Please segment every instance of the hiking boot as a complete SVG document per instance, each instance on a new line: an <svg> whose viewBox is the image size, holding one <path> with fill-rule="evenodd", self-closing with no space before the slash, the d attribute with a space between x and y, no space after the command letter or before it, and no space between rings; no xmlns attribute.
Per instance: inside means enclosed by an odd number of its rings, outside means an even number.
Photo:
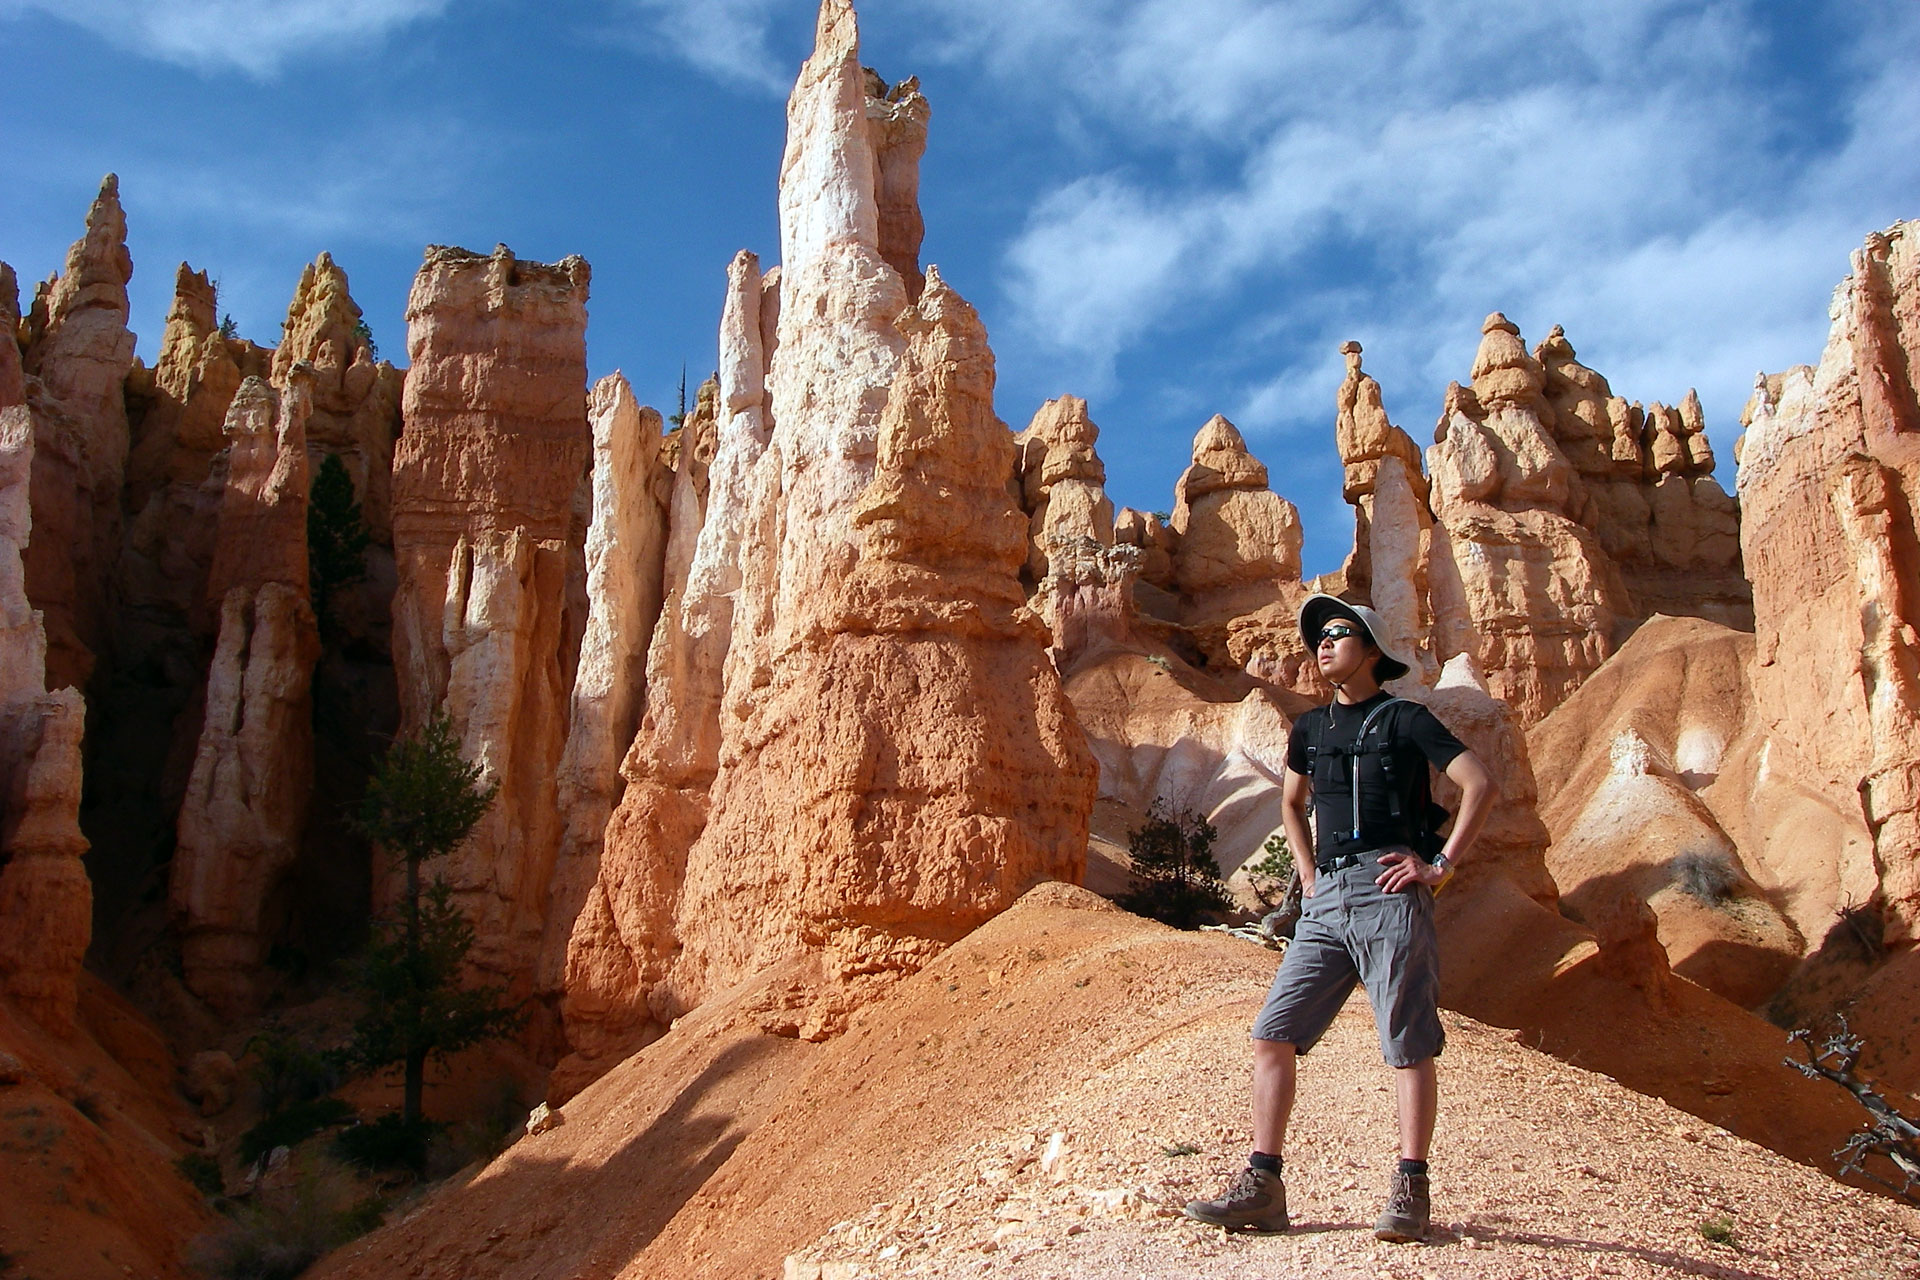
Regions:
<svg viewBox="0 0 1920 1280"><path fill-rule="evenodd" d="M1429 1179L1426 1173L1409 1174L1396 1171L1392 1179L1387 1205L1375 1224L1374 1234L1378 1240L1402 1243L1424 1241L1428 1234L1430 1215Z"/></svg>
<svg viewBox="0 0 1920 1280"><path fill-rule="evenodd" d="M1193 1201L1184 1208L1185 1216L1235 1232L1254 1234L1281 1234L1289 1229L1284 1184L1281 1175L1247 1166L1236 1176L1219 1199Z"/></svg>

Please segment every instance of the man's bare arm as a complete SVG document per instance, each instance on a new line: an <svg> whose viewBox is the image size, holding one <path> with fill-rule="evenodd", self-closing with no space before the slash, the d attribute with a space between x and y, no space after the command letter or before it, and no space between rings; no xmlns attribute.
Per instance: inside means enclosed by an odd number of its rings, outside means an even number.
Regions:
<svg viewBox="0 0 1920 1280"><path fill-rule="evenodd" d="M1283 826L1304 896L1312 896L1317 873L1307 815L1311 792L1311 778L1288 768L1283 775Z"/></svg>
<svg viewBox="0 0 1920 1280"><path fill-rule="evenodd" d="M1457 864L1482 831L1497 795L1497 788L1483 763L1469 750L1458 754L1445 770L1446 776L1461 788L1461 802L1450 834L1441 852L1448 864ZM1381 855L1379 861L1383 868L1376 882L1388 892L1400 892L1416 882L1437 888L1451 873L1414 855L1394 852Z"/></svg>

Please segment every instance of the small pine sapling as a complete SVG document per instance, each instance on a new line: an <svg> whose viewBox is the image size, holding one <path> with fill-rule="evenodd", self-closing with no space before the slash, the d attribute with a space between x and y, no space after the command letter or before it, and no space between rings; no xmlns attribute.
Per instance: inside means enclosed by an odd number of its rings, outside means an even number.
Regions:
<svg viewBox="0 0 1920 1280"><path fill-rule="evenodd" d="M365 579L367 549L372 541L349 473L337 454L326 453L311 483L307 523L310 591L315 614L323 635L329 635L333 627L329 605L336 591Z"/></svg>
<svg viewBox="0 0 1920 1280"><path fill-rule="evenodd" d="M494 800L498 783L481 786L481 770L462 759L449 717L440 712L412 738L395 742L369 782L357 824L367 837L404 861L407 878L397 917L380 923L361 968L360 983L367 1007L355 1026L352 1054L370 1070L401 1066L404 1072L403 1126L412 1131L421 1127L424 1069L427 1061L515 1031L523 1015L503 1005L503 987L462 985L462 965L474 942L474 933L441 877L422 885L422 864L453 851L467 838Z"/></svg>

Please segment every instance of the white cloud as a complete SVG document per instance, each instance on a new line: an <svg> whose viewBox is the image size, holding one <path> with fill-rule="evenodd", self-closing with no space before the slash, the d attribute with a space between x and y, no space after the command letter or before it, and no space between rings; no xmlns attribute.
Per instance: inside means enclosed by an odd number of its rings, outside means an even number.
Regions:
<svg viewBox="0 0 1920 1280"><path fill-rule="evenodd" d="M770 52L769 27L774 12L782 7L781 0L624 0L627 6L650 18L653 35L665 41L676 54L698 69L722 81L746 85L783 96L791 84L796 67L784 65Z"/></svg>
<svg viewBox="0 0 1920 1280"><path fill-rule="evenodd" d="M1819 90L1851 103L1834 137L1822 139L1785 116L1750 6L1650 0L1584 9L1490 0L1469 9L1429 0L1386 6L1234 0L1104 0L1080 6L1037 0L1033 17L1003 15L986 43L988 0L912 0L956 24L948 44L1014 80L1035 80L1116 126L1118 152L1040 200L1004 260L1016 335L1098 380L1160 333L1216 313L1224 327L1268 325L1296 335L1251 386L1218 390L1261 430L1328 420L1336 374L1324 348L1361 325L1381 331L1368 356L1392 403L1465 377L1481 315L1505 309L1535 342L1556 321L1624 395L1672 400L1698 384L1724 450L1756 367L1818 358L1826 292L1845 270L1845 248L1893 216L1920 216L1920 90L1910 73L1920 22L1904 7L1882 3L1861 21L1850 70ZM1163 156L1185 145L1225 153L1231 176L1196 183ZM1400 410L1424 423L1429 405Z"/></svg>
<svg viewBox="0 0 1920 1280"><path fill-rule="evenodd" d="M0 0L0 19L36 10L87 29L130 52L207 71L236 69L257 78L271 77L288 61L318 49L329 49L379 38L396 29L443 12L450 0Z"/></svg>

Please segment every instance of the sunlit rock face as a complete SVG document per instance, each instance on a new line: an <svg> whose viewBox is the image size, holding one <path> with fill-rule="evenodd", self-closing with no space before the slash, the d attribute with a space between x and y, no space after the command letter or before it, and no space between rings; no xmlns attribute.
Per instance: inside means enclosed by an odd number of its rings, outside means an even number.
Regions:
<svg viewBox="0 0 1920 1280"><path fill-rule="evenodd" d="M588 415L593 430L592 515L586 542L588 617L572 694L568 737L558 776L558 801L564 826L552 892L553 920L575 920L596 879L607 821L625 786L618 768L636 733L645 701L647 648L661 610L667 515L662 499L661 418L655 410L638 405L625 378L616 372L594 385ZM557 995L563 986L567 935L549 929L541 954L538 984L542 992Z"/></svg>
<svg viewBox="0 0 1920 1280"><path fill-rule="evenodd" d="M218 633L205 690L205 714L178 825L178 842L170 870L170 908L181 937L182 975L187 986L222 1016L237 1016L257 1006L267 952L277 930L273 903L299 852L313 778L312 671L321 646L308 594L307 519L309 477L305 428L310 412L311 369L295 364L279 393L263 378L248 378L234 396L223 431L230 443L208 592L217 607Z"/></svg>
<svg viewBox="0 0 1920 1280"><path fill-rule="evenodd" d="M668 599L650 654L648 712L623 769L629 787L608 828L599 879L575 929L568 964L568 1034L576 1053L555 1079L564 1093L712 992L770 964L804 957L806 976L763 1009L764 1024L782 1034L831 1035L863 1001L1050 875L1073 879L1084 856L1094 768L1020 587L1028 524L1008 490L1015 445L992 409L993 362L977 314L929 269L923 288L903 277L908 171L870 122L915 102L909 86L876 97L859 62L856 20L847 0L824 0L814 49L793 91L781 185L782 257L776 316L751 260L735 260L722 327L721 420L704 524L682 600Z"/></svg>
<svg viewBox="0 0 1920 1280"><path fill-rule="evenodd" d="M84 687L108 643L113 607L112 570L121 542L121 493L130 443L123 388L134 360L135 335L128 330L127 284L133 272L116 178L109 174L87 214L85 234L69 249L64 270L39 286L25 323L23 365L35 429L32 490L33 534L26 556L27 590L36 607L45 614L48 639L48 675L54 686Z"/></svg>
<svg viewBox="0 0 1920 1280"><path fill-rule="evenodd" d="M1697 396L1690 391L1679 406L1627 404L1597 372L1581 364L1558 326L1529 354L1513 323L1496 312L1485 323L1470 387L1450 386L1428 458L1435 530L1431 588L1436 656L1470 653L1497 695L1508 699L1530 725L1564 701L1640 624L1656 613L1692 615L1738 627L1751 626L1750 594L1740 566L1738 507L1711 476L1714 462Z"/></svg>
<svg viewBox="0 0 1920 1280"><path fill-rule="evenodd" d="M1104 493L1105 467L1095 449L1099 428L1090 420L1085 400L1067 395L1042 404L1027 428L1015 438L1017 452L1015 470L1021 505L1030 517L1030 542L1026 569L1033 583L1044 581L1049 571L1049 546L1056 538L1087 539L1104 546L1114 542L1114 506Z"/></svg>
<svg viewBox="0 0 1920 1280"><path fill-rule="evenodd" d="M1715 462L1698 396L1690 390L1676 408L1656 402L1644 408L1613 395L1605 377L1579 363L1562 330L1556 325L1532 354L1542 369L1553 437L1576 471L1577 482L1569 504L1577 518L1598 535L1603 549L1614 560L1631 601L1630 619L1634 626L1657 613L1700 617L1742 630L1752 628L1751 592L1740 561L1738 506L1713 477Z"/></svg>
<svg viewBox="0 0 1920 1280"><path fill-rule="evenodd" d="M408 371L393 476L393 531L398 580L393 609L393 648L404 733L443 710L450 716L466 756L501 789L468 843L439 866L477 932L470 963L520 995L529 990L548 925L549 893L562 827L556 779L566 740L570 679L584 620L569 617L569 573L578 556L576 503L591 457L584 340L589 269L577 256L552 265L518 260L502 245L489 255L438 246L429 248L408 300Z"/></svg>
<svg viewBox="0 0 1920 1280"><path fill-rule="evenodd" d="M1495 695L1511 703L1528 724L1547 714L1613 651L1616 627L1632 610L1625 586L1595 534L1575 517L1579 504L1578 475L1548 429L1553 411L1544 397L1545 373L1522 344L1517 327L1497 312L1487 318L1470 388L1451 386L1428 460L1435 520L1430 587L1436 657L1470 654Z"/></svg>
<svg viewBox="0 0 1920 1280"><path fill-rule="evenodd" d="M369 535L364 579L329 591L327 605L331 623L341 639L361 641L379 651L388 648L394 586L392 488L394 444L400 430L404 374L374 354L373 337L350 293L347 275L327 252L303 269L290 303L281 343L272 356L272 380L284 389L291 368L304 363L311 369L311 411L307 430L308 450L315 467L325 453L339 458L351 479Z"/></svg>
<svg viewBox="0 0 1920 1280"><path fill-rule="evenodd" d="M1841 895L1855 903L1875 902L1884 911L1888 941L1908 945L1920 934L1920 783L1919 593L1920 573L1912 504L1920 485L1920 406L1914 371L1920 355L1920 224L1906 222L1868 238L1832 299L1830 337L1817 367L1800 366L1757 382L1739 452L1742 554L1753 585L1756 645L1753 691L1758 713L1769 728L1769 769L1800 778L1813 791L1856 801L1872 843L1830 869Z"/></svg>
<svg viewBox="0 0 1920 1280"><path fill-rule="evenodd" d="M1343 494L1356 510L1355 544L1342 572L1344 588L1352 598L1369 602L1426 684L1438 673L1428 638L1432 617L1428 600L1432 518L1429 511L1430 486L1420 467L1420 452L1410 436L1388 420L1377 381L1363 371L1361 344L1349 340L1340 347L1348 369L1337 395L1335 438L1343 463Z"/></svg>

